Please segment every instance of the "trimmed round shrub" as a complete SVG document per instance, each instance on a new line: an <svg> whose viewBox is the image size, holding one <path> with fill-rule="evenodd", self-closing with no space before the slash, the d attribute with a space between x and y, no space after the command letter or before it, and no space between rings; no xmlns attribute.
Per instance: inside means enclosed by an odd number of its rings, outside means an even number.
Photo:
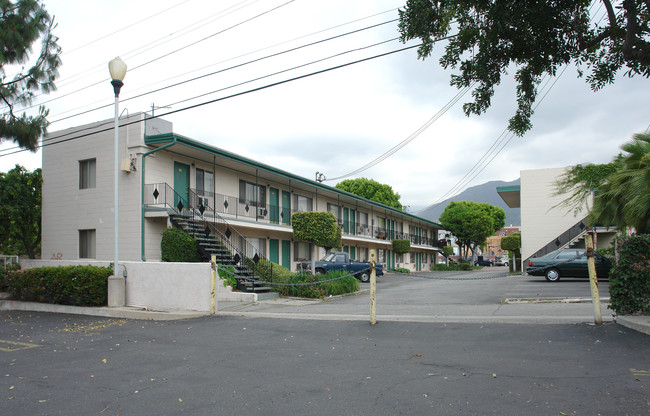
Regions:
<svg viewBox="0 0 650 416"><path fill-rule="evenodd" d="M162 235L161 248L161 260L167 262L197 262L201 261L200 255L198 250L197 241L184 230L177 228L171 228L165 230Z"/></svg>

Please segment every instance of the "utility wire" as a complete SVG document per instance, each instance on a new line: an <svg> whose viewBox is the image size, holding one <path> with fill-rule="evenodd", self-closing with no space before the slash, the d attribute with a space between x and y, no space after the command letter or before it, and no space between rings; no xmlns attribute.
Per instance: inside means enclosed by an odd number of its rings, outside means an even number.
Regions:
<svg viewBox="0 0 650 416"><path fill-rule="evenodd" d="M459 91L448 103L423 125L401 142L380 156L363 166L345 175L332 178L325 178L324 181L333 181L342 179L356 175L378 164L394 154L408 144L422 133L443 115L460 100L460 98L466 94L471 88L471 87L466 87Z"/></svg>
<svg viewBox="0 0 650 416"><path fill-rule="evenodd" d="M247 7L261 0L256 0L249 4L236 8L236 7L251 0L244 0L239 3L217 12L205 18L193 23L162 37L124 53L119 54L125 58L132 58L162 45L170 41L184 36L223 17ZM81 78L82 75L92 72L93 74L101 71L105 71L105 63L101 63L78 73L57 81L57 87L63 87ZM38 93L35 97L42 95Z"/></svg>
<svg viewBox="0 0 650 416"><path fill-rule="evenodd" d="M435 202L418 212L422 212L442 201L449 195L455 195L459 193L467 187L503 150L515 137L514 133L510 132L506 128L479 160L452 188ZM538 108L559 79L569 66L565 66L559 75L555 77L552 84L544 91L542 96L533 108L533 111ZM482 161L487 161L481 165ZM548 85L548 80L545 85Z"/></svg>
<svg viewBox="0 0 650 416"><path fill-rule="evenodd" d="M337 39L381 26L386 24L395 22L397 19L387 21L348 32L323 39L306 44L258 58L238 64L222 69L198 76L172 84L152 90L146 92L138 95L126 98L120 101L124 102L145 96L154 93L185 84L222 73L231 70L239 68L268 59L333 40ZM57 122L112 106L113 102L88 110L68 116L52 120L51 123ZM397 39L395 38L389 41ZM83 108L83 106L77 108Z"/></svg>
<svg viewBox="0 0 650 416"><path fill-rule="evenodd" d="M174 50L144 63L136 66L130 70L131 72L164 58L165 58L183 50L221 34L251 21L287 5L295 1L296 0L290 0L280 5L267 10L252 17L209 35L196 41L192 42ZM108 81L105 77L104 79L76 90L28 107L22 108L21 111L33 108L59 99L84 90Z"/></svg>
<svg viewBox="0 0 650 416"><path fill-rule="evenodd" d="M395 20L370 26L310 43L260 58L228 68L175 84L132 97L121 100L123 102L137 98L152 93L198 79L204 77L222 72L239 67L271 57L276 56L299 49L325 42L329 40L335 39L392 22ZM397 38L393 38L388 40L343 52L321 59L263 76L206 93L173 103L168 105L174 105L195 99L249 83L276 75L320 62L349 53L358 51L397 40ZM102 106L66 117L52 121L52 123L84 114L114 105L110 104ZM20 148L18 146L13 147L0 150L0 153ZM42 143L54 139L51 137L42 140Z"/></svg>
<svg viewBox="0 0 650 416"><path fill-rule="evenodd" d="M348 67L354 65L419 47L422 44L417 44L395 50L360 59L309 73L290 78L273 83L214 99L182 108L169 111L146 119L159 118L190 110L218 102L260 91L317 75ZM70 141L89 136L99 133L113 130L115 127L110 127L70 137L54 142L43 143L36 148L41 148L52 145ZM121 125L123 127L142 122L144 120L137 120L125 123ZM2 157L26 151L28 149L21 149L13 152L0 155ZM71 132L55 137L58 139L73 134L77 132ZM95 129L100 126L92 126L82 130L88 130Z"/></svg>

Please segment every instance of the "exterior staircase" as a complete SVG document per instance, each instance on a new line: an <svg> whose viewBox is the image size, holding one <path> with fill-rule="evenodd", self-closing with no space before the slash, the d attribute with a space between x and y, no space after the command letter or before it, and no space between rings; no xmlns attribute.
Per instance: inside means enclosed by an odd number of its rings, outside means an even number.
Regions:
<svg viewBox="0 0 650 416"><path fill-rule="evenodd" d="M217 264L233 266L238 284L237 288L242 291L258 293L269 292L271 288L255 275L251 262L257 263L260 257L256 254L252 259L245 256L230 240L232 232L228 226L224 233L212 223L201 216L195 216L193 212L184 211L180 214L170 215L170 222L176 227L182 229L195 239L198 243L199 252L203 259L209 261L212 255L215 255Z"/></svg>

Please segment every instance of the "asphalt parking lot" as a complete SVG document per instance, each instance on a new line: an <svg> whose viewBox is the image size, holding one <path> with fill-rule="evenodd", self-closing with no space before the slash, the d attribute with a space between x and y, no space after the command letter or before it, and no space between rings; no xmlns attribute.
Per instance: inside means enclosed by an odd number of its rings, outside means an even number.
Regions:
<svg viewBox="0 0 650 416"><path fill-rule="evenodd" d="M488 415L647 415L650 411L650 337L610 322L594 326L591 303L524 302L506 303L508 298L581 297L589 294L588 282L564 280L554 284L524 276L509 276L494 268L472 273L425 273L407 276L390 274L378 280L378 324L368 324L368 290L356 295L319 301L300 299L278 299L249 304L220 304L217 316L163 322L22 311L0 311L0 399L4 415L281 415L292 414L317 415Z"/></svg>

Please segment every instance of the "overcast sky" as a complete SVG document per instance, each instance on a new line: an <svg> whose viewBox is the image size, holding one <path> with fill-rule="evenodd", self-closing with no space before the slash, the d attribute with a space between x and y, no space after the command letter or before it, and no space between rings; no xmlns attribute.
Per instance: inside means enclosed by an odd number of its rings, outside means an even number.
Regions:
<svg viewBox="0 0 650 416"><path fill-rule="evenodd" d="M45 0L46 8L55 18L63 62L55 93L35 99L50 108L51 132L113 117L113 95L106 63L119 55L129 66L121 94L121 109L133 113L154 110L157 115L313 73L414 45L399 43L396 22L381 24L397 18L405 0L223 0L89 1ZM448 84L451 72L440 69L436 57L418 61L415 48L358 63L163 117L174 123L174 132L308 178L320 172L330 179L346 175L391 150L421 128L459 93ZM523 137L501 136L515 107L514 83L507 78L499 87L487 115L465 117L461 104L469 100L469 93L407 145L377 165L353 177L369 177L392 186L412 213L470 186L493 180L515 180L522 170L608 162L635 133L644 132L650 124L649 80L641 78L629 79L620 74L616 83L594 94L573 66L557 79L551 79L533 118L534 128ZM14 143L0 145L0 172L20 164L31 170L41 166L40 152L8 155ZM353 31L359 32L289 52L285 51ZM154 91L195 77L217 72L200 80ZM436 51L439 57L445 44L439 44ZM483 171L469 171L477 164ZM339 181L325 181L333 186Z"/></svg>

